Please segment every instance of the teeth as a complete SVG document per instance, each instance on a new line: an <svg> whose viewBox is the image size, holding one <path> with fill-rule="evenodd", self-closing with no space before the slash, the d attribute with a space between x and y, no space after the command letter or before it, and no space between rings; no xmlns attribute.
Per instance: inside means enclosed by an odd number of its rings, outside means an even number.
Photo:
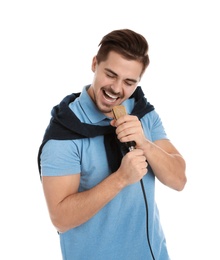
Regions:
<svg viewBox="0 0 220 260"><path fill-rule="evenodd" d="M113 95L106 91L103 92L105 93L104 98L105 100L112 103L116 101L118 97Z"/></svg>
<svg viewBox="0 0 220 260"><path fill-rule="evenodd" d="M118 97L116 96L115 96L106 91L105 90L106 95L107 95L111 98L116 99Z"/></svg>

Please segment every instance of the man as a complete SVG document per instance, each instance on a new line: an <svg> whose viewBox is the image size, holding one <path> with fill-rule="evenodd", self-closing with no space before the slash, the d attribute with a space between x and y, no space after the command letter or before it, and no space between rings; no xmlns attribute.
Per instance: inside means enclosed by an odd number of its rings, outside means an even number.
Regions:
<svg viewBox="0 0 220 260"><path fill-rule="evenodd" d="M51 121L47 129L41 146L39 150L39 164L43 188L51 220L59 233L63 259L110 260L137 260L148 259L165 260L169 258L166 242L160 223L159 215L154 196L155 186L155 177L165 185L180 192L184 187L186 182L185 169L185 161L175 147L168 139L161 121L153 106L145 98L141 88L138 84L149 63L148 50L148 43L143 36L129 29L113 31L103 37L100 43L98 52L92 61L92 69L94 76L91 85L85 86L81 93L72 94L63 99L61 103L53 108ZM116 120L113 114L113 107L123 104L128 112ZM126 148L131 142L136 147L130 151Z"/></svg>

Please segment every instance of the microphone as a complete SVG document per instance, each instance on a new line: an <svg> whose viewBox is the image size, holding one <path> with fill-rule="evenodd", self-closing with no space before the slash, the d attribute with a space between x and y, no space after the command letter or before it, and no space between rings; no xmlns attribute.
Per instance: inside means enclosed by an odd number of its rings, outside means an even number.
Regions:
<svg viewBox="0 0 220 260"><path fill-rule="evenodd" d="M119 106L114 106L112 110L115 120L116 119L120 118L122 116L127 114L126 109L123 105L117 105ZM135 149L135 145L136 145L135 141L131 141L123 143L128 150L129 151L131 151Z"/></svg>

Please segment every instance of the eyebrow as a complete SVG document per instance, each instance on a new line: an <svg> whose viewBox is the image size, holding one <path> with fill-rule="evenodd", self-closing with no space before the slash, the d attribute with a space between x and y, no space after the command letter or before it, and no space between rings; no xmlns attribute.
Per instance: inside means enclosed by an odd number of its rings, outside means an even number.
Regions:
<svg viewBox="0 0 220 260"><path fill-rule="evenodd" d="M104 69L108 72L109 72L115 76L117 76L119 75L110 69L106 68ZM124 80L130 81L134 83L137 83L138 81L134 79L127 78Z"/></svg>

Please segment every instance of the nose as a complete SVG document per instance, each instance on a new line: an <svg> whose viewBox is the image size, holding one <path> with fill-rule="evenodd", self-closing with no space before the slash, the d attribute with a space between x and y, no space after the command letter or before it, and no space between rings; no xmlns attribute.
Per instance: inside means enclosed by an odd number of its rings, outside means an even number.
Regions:
<svg viewBox="0 0 220 260"><path fill-rule="evenodd" d="M112 92L116 94L121 93L122 89L122 82L118 81L120 80L115 80L113 84L112 83L111 88Z"/></svg>

